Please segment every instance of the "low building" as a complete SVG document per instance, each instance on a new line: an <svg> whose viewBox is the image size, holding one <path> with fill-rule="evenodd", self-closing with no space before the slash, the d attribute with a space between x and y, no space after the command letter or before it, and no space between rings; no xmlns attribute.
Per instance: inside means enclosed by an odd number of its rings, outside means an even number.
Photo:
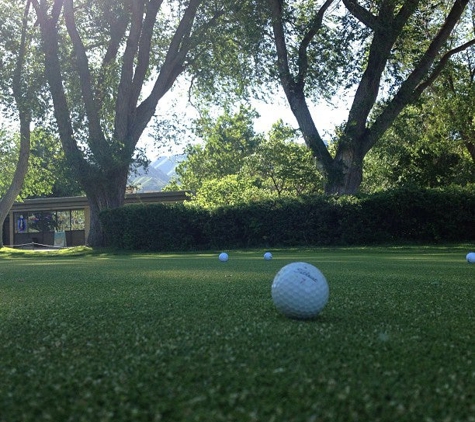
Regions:
<svg viewBox="0 0 475 422"><path fill-rule="evenodd" d="M76 246L85 245L89 233L90 221L89 205L86 197L79 197L45 198L31 199L14 203L4 224L3 231L3 244L13 246L37 244L38 245ZM176 192L154 192L125 194L125 205L135 203L165 203L182 202L187 199L185 190ZM59 240L61 244L57 245Z"/></svg>

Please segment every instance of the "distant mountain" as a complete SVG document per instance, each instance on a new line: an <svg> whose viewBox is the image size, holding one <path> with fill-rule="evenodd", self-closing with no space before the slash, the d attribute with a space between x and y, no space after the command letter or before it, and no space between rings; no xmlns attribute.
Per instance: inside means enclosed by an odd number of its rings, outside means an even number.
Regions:
<svg viewBox="0 0 475 422"><path fill-rule="evenodd" d="M133 186L137 188L136 192L152 192L161 191L168 183L172 177L176 175L175 170L178 164L186 158L186 155L182 154L181 155L167 156L160 157L151 163L147 168L139 167L133 174L129 175L129 186Z"/></svg>

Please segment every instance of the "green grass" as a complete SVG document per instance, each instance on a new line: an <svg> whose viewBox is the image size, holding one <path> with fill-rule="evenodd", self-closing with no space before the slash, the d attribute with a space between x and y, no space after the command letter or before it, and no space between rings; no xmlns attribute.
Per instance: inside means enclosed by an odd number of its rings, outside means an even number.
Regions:
<svg viewBox="0 0 475 422"><path fill-rule="evenodd" d="M274 250L274 260L264 262L263 251L231 251L228 263L218 262L217 253L175 254L126 254L100 253L84 249L64 253L19 253L4 249L0 254L0 422L43 421L313 421L418 421L475 421L475 366L474 362L475 308L475 266L464 261L468 246L449 247L352 248L304 250ZM330 301L321 314L313 321L294 321L277 314L269 293L274 274L286 263L303 260L318 266L326 276L330 286Z"/></svg>

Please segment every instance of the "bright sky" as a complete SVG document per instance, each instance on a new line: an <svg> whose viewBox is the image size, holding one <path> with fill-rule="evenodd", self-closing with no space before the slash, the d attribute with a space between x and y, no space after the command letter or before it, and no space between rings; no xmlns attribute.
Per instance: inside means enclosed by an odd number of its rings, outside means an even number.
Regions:
<svg viewBox="0 0 475 422"><path fill-rule="evenodd" d="M297 122L291 111L289 106L282 92L276 95L275 101L271 103L267 103L255 100L251 102L252 107L258 112L260 116L255 122L255 131L260 132L267 133L275 122L280 119L295 128L298 128ZM318 129L324 139L328 139L333 132L335 126L340 124L347 116L348 112L347 107L342 99L335 99L334 105L323 103L317 106L311 107L311 112L314 117ZM190 120L198 116L196 109L189 105L186 96L179 96L176 89L169 92L159 103L158 110L167 110L167 106L170 110L181 110L185 117ZM179 154L183 152L184 145L173 147L170 153L170 147L157 148L153 144L153 140L145 132L138 146L146 148L148 158L153 160L162 155Z"/></svg>

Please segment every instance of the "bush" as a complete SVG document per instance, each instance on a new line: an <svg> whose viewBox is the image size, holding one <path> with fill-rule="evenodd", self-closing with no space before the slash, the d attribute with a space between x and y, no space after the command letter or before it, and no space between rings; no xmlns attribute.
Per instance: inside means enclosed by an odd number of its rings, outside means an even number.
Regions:
<svg viewBox="0 0 475 422"><path fill-rule="evenodd" d="M107 210L101 213L100 217L106 236L107 243L116 248L132 250L154 250L158 251L185 250L198 246L203 242L200 218L203 213L198 210L192 212L182 204L154 204L138 205L134 204L115 209Z"/></svg>
<svg viewBox="0 0 475 422"><path fill-rule="evenodd" d="M109 246L124 249L164 251L229 248L301 246L358 245L409 242L458 242L475 240L475 188L452 188L443 190L426 190L400 189L368 195L337 197L313 196L290 199L269 200L231 207L220 207L211 211L179 204L130 205L117 209L104 211L100 216Z"/></svg>

